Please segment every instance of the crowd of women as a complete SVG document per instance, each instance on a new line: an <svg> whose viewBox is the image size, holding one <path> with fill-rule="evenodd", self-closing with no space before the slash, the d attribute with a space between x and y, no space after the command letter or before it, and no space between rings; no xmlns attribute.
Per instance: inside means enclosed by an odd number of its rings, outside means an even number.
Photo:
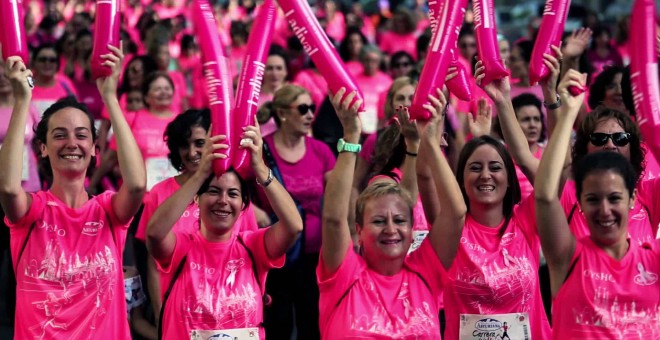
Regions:
<svg viewBox="0 0 660 340"><path fill-rule="evenodd" d="M469 70L474 101L464 103L443 87L432 91L424 108L431 114L428 121L412 121L408 112L431 37L423 4L379 7L373 15L358 2L317 1L316 14L363 93L332 92L280 15L268 56L255 125L244 127L240 147L251 154L249 174L232 169L216 177L211 166L230 146L224 135L213 135L199 53L189 27L186 1L125 1L121 46L109 46L103 62L113 73L93 81L89 70L94 6L90 1L28 1L26 24L31 60L5 55L0 63L0 198L3 216L3 280L2 293L0 338L33 339L88 338L133 339L288 339L643 339L660 337L660 243L657 239L660 213L660 168L638 128L630 81L626 18L617 28L615 40L608 26L589 20L543 58L551 74L537 85L529 83L528 74L535 33L533 18L528 35L511 43L499 36L500 52L511 75L485 84L469 10L458 38L459 61ZM231 0L215 4L219 32L231 64L232 76L238 77L256 3ZM451 66L445 80L457 77L459 69ZM572 94L571 86L587 88L586 93Z"/></svg>

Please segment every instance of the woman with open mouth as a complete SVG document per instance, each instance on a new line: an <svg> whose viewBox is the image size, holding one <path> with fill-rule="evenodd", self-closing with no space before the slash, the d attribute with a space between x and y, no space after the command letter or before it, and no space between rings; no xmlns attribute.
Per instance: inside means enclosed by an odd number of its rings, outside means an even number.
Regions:
<svg viewBox="0 0 660 340"><path fill-rule="evenodd" d="M97 155L97 136L92 117L83 105L71 98L58 101L46 110L36 128L36 135L40 143L41 160L53 174L53 183L50 190L27 194L21 185L23 146L27 115L32 96L26 78L32 74L18 57L9 57L6 64L6 73L14 88L15 103L8 133L0 150L0 201L10 229L12 254L17 281L16 338L94 338L131 339L126 314L126 300L122 290L123 284L122 256L129 223L140 206L145 190L146 182L144 164L136 142L120 108L117 97L117 86L124 53L108 44L111 53L103 55L104 65L112 69L112 75L97 80L97 87L110 114L117 138L117 152L118 162L125 179L118 192L105 192L97 196L90 196L85 189L85 178Z"/></svg>

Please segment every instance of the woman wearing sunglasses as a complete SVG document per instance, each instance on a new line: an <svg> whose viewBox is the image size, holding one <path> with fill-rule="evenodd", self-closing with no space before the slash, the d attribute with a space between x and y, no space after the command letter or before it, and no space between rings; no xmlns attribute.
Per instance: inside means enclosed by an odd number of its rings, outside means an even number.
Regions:
<svg viewBox="0 0 660 340"><path fill-rule="evenodd" d="M283 179L283 184L304 213L304 231L302 237L303 251L297 261L281 269L271 271L267 283L267 292L273 296L272 310L266 323L266 331L268 338L279 339L290 338L294 322L292 309L295 305L295 324L300 339L314 339L319 337L318 320L318 289L316 283L315 269L318 262L321 239L321 202L325 188L326 178L335 165L335 158L329 147L324 143L310 137L315 109L311 96L304 88L288 83L275 92L272 102L267 103L262 107L275 121L278 128L274 133L264 138L264 145L270 151L271 157L265 151L264 155L267 165L271 160L275 163ZM259 192L260 207L270 213L272 210L264 196Z"/></svg>
<svg viewBox="0 0 660 340"><path fill-rule="evenodd" d="M65 75L59 72L60 60L59 54L54 45L45 44L40 46L34 51L31 66L34 71L34 87L32 92L33 102L41 115L49 107L59 99L64 97L71 96L77 97L77 93L72 81Z"/></svg>
<svg viewBox="0 0 660 340"><path fill-rule="evenodd" d="M562 212L565 208L556 193L561 187L564 158L569 144L572 127L583 101L584 93L574 98L568 91L568 86L583 84L586 76L571 70L558 87L565 106L562 110L556 127L541 161L537 177L535 197L539 235L550 272L551 289L554 300L553 311L553 339L579 338L586 339L648 339L660 337L660 258L655 241L641 245L630 238L632 224L636 222L638 214L635 206L643 199L639 191L644 185L636 185L639 176L630 160L634 141L621 128L620 121L602 114L589 138L588 153L572 164L575 181L575 201L579 201L580 213L590 234L586 237L579 237L573 234ZM615 147L620 149L618 153L604 151Z"/></svg>

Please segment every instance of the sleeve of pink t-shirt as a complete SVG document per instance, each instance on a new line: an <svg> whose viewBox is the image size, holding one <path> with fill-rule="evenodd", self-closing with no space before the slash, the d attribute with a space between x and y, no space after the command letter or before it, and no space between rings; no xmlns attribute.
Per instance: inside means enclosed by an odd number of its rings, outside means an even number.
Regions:
<svg viewBox="0 0 660 340"><path fill-rule="evenodd" d="M528 243L532 245L532 249L538 249L539 243L539 239L536 220L535 205L534 194L532 193L521 201L514 209L514 216L515 222L524 234Z"/></svg>
<svg viewBox="0 0 660 340"><path fill-rule="evenodd" d="M422 243L420 247L406 258L405 263L411 270L419 274L429 286L434 296L441 296L443 289L443 278L445 273L445 269L433 247L428 237L422 241Z"/></svg>
<svg viewBox="0 0 660 340"><path fill-rule="evenodd" d="M171 279L175 271L189 250L193 242L191 234L180 232L173 232L176 238L176 242L174 250L171 256L168 258L159 259L154 257L157 268L164 275L161 275L161 298L164 294L164 292L169 285Z"/></svg>
<svg viewBox="0 0 660 340"><path fill-rule="evenodd" d="M285 263L285 254L277 258L271 258L268 254L266 247L265 240L266 234L270 228L264 228L254 231L247 231L243 232L238 235L245 243L247 247L252 253L257 264L257 268L261 287L265 287L266 273L267 275L268 270L275 268L281 268Z"/></svg>
<svg viewBox="0 0 660 340"><path fill-rule="evenodd" d="M341 298L353 284L354 282L358 280L361 274L366 268L366 264L354 251L352 246L349 246L343 261L334 273L329 273L324 264L322 253L320 257L316 272L319 290L321 295L326 295L319 305L319 309L331 309L335 307ZM324 306L322 301L326 301Z"/></svg>
<svg viewBox="0 0 660 340"><path fill-rule="evenodd" d="M372 161L372 157L374 153L376 141L377 139L378 133L375 133L368 136L363 143L362 148L359 154L360 157L370 165Z"/></svg>
<svg viewBox="0 0 660 340"><path fill-rule="evenodd" d="M316 154L320 156L318 158L323 162L322 167L325 173L329 172L335 167L336 159L334 155L327 144L317 141L319 140L312 139L313 143L310 143L313 147Z"/></svg>
<svg viewBox="0 0 660 340"><path fill-rule="evenodd" d="M648 210L653 235L657 235L660 221L660 177L656 177L656 178L639 182L637 190L637 197L644 208Z"/></svg>

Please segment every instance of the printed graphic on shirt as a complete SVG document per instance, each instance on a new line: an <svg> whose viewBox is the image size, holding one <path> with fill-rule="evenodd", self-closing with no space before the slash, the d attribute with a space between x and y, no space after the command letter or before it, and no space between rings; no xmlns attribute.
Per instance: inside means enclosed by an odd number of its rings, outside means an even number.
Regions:
<svg viewBox="0 0 660 340"><path fill-rule="evenodd" d="M191 331L191 340L199 340L216 339L223 340L221 339L232 340L259 340L259 332L258 328L243 328L239 329L219 330L212 331L196 330Z"/></svg>
<svg viewBox="0 0 660 340"><path fill-rule="evenodd" d="M431 332L437 329L437 314L427 302L423 302L421 307L412 307L411 303L409 284L404 282L396 299L401 303L404 308L404 318L393 316L385 309L382 300L375 303L374 307L368 314L356 315L351 314L349 317L351 321L351 329L366 332L370 334L386 336L392 338L406 338L412 335L418 336L434 334ZM378 296L374 283L370 280L363 280L358 283L366 290L370 292L375 296Z"/></svg>
<svg viewBox="0 0 660 340"><path fill-rule="evenodd" d="M582 306L577 306L572 309L575 324L590 327L596 327L606 329L618 335L620 339L635 338L640 339L657 335L660 331L660 304L650 308L639 307L637 301L633 300L624 302L619 300L619 296L610 294L610 290L604 286L598 285L595 290L593 300L593 307L588 305Z"/></svg>
<svg viewBox="0 0 660 340"><path fill-rule="evenodd" d="M32 294L42 294L44 299L32 302L35 314L43 316L41 323L27 326L32 334L41 334L35 339L43 339L50 332L57 329L67 330L69 326L65 321L59 319L67 308L72 308L79 304L85 304L93 306L92 310L87 310L81 322L75 323L93 330L106 312L106 302L113 298L115 291L117 268L117 262L109 247L105 246L103 251L82 255L78 253L68 254L61 250L55 239L51 239L46 246L43 259L31 258L27 262L19 289ZM62 237L67 236L65 230L44 222L40 228L45 229L56 237ZM50 282L50 289L44 289L44 281Z"/></svg>
<svg viewBox="0 0 660 340"><path fill-rule="evenodd" d="M502 248L498 256L491 259L487 257L479 257L483 250L478 244L472 244L473 251L467 251L470 260L477 266L457 268L454 285L455 290L461 300L469 301L470 305L481 314L495 314L501 311L502 304L515 301L523 308L517 312L530 312L532 298L533 298L537 273L527 256L512 256L506 248Z"/></svg>
<svg viewBox="0 0 660 340"><path fill-rule="evenodd" d="M260 293L254 289L252 280L237 283L237 276L247 277L243 271L252 269L243 258L231 260L226 263L223 270L218 270L191 261L189 267L193 276L198 276L197 284L193 287L194 291L189 293L183 304L183 315L191 325L200 323L217 325L227 329L244 327L257 318L258 304ZM224 281L223 279L217 275L225 275ZM253 277L252 273L248 274Z"/></svg>
<svg viewBox="0 0 660 340"><path fill-rule="evenodd" d="M476 314L461 314L460 319L460 340L471 340L475 339L484 340L499 340L510 339L530 340L530 328L529 317L527 313L510 313L508 314L480 315Z"/></svg>

